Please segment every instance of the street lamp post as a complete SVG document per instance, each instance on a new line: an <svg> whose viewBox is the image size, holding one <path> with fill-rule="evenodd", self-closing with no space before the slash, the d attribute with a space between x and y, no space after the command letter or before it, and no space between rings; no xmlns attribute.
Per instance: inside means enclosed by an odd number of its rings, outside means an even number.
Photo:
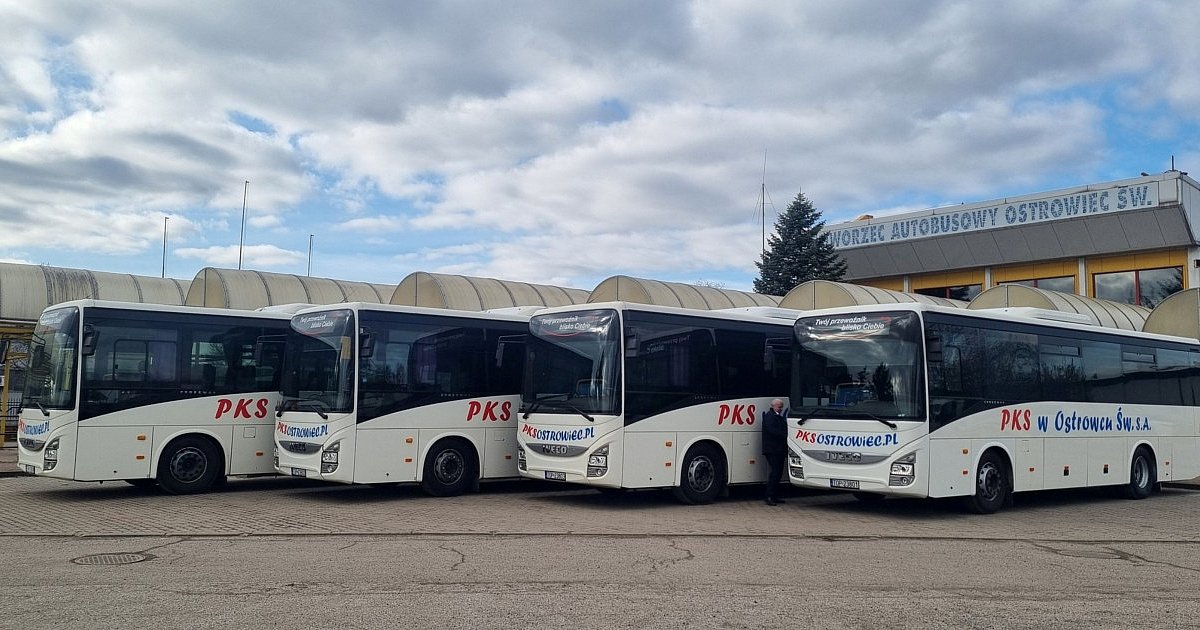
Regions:
<svg viewBox="0 0 1200 630"><path fill-rule="evenodd" d="M165 267L167 251L167 230L169 217L164 216L163 243L162 266L162 275L161 277L165 279Z"/></svg>
<svg viewBox="0 0 1200 630"><path fill-rule="evenodd" d="M246 202L248 191L249 180L244 180L244 187L243 204L242 211L240 235L238 269L242 269L245 230L246 208Z"/></svg>
<svg viewBox="0 0 1200 630"><path fill-rule="evenodd" d="M313 248L313 241L314 235L310 233L309 237L308 258L307 275L311 277L311 268Z"/></svg>

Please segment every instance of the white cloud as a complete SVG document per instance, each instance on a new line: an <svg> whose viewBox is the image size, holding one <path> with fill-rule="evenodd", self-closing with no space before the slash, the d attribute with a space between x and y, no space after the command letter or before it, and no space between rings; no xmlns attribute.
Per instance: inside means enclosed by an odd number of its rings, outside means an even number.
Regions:
<svg viewBox="0 0 1200 630"><path fill-rule="evenodd" d="M242 269L264 269L295 273L295 267L304 265L307 260L307 253L285 250L273 245L247 245L242 248L235 246L214 246L203 248L194 248L188 247L176 249L173 253L174 257L199 260L203 266L212 266L229 268L238 267L240 252Z"/></svg>
<svg viewBox="0 0 1200 630"><path fill-rule="evenodd" d="M753 276L759 238L755 205L764 171L778 211L801 189L830 220L891 208L918 208L1126 175L1131 153L1151 150L1196 159L1200 95L1199 6L1165 2L908 2L770 3L736 2L550 4L518 1L507 3L295 4L215 2L192 5L7 3L0 10L6 36L0 41L0 245L26 247L26 258L140 268L159 255L162 216L169 214L173 255L207 264L235 266L241 208L247 205L256 265L303 267L305 256L288 249L316 233L324 260L342 262L334 276L394 275L405 265L574 284L620 272L679 279L726 273ZM233 122L238 116L260 120L271 132L257 134ZM362 238L321 239L330 231Z"/></svg>

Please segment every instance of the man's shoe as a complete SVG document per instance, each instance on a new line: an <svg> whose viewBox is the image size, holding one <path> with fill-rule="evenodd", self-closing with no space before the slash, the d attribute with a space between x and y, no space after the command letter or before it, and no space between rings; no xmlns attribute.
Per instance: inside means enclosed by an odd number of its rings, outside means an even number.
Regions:
<svg viewBox="0 0 1200 630"><path fill-rule="evenodd" d="M768 498L767 500L766 498L766 504L770 506L774 506L778 504L777 500L772 498Z"/></svg>

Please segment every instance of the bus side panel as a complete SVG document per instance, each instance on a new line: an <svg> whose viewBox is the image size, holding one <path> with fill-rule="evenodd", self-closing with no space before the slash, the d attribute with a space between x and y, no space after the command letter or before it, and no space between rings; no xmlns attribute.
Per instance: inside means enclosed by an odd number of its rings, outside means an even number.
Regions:
<svg viewBox="0 0 1200 630"><path fill-rule="evenodd" d="M928 459L930 464L929 473L929 496L937 498L969 495L974 493L974 470L976 457L972 448L972 440L964 438L941 438L931 437L929 441Z"/></svg>
<svg viewBox="0 0 1200 630"><path fill-rule="evenodd" d="M517 440L516 427L515 423L509 426L491 427L485 429L484 451L481 469L481 478L502 478L517 477L518 473L516 456Z"/></svg>
<svg viewBox="0 0 1200 630"><path fill-rule="evenodd" d="M1074 437L1057 436L1057 437L1046 438L1054 442L1046 450L1044 484L1044 489L1058 489L1087 486L1088 482L1089 439Z"/></svg>
<svg viewBox="0 0 1200 630"><path fill-rule="evenodd" d="M1090 486L1098 486L1122 484L1128 482L1129 450L1125 440L1102 437L1085 439L1088 449L1088 466L1086 484Z"/></svg>
<svg viewBox="0 0 1200 630"><path fill-rule="evenodd" d="M375 429L360 425L357 431L353 461L353 483L415 482L418 475L418 449L424 436L422 431L391 428Z"/></svg>
<svg viewBox="0 0 1200 630"><path fill-rule="evenodd" d="M626 438L623 442L623 463L621 485L627 488L669 487L675 485L676 473L674 463L682 456L683 450L677 455L677 446L679 441L675 432L631 432L627 430L625 434Z"/></svg>
<svg viewBox="0 0 1200 630"><path fill-rule="evenodd" d="M270 424L235 425L233 432L232 451L230 455L229 474L240 475L266 474L275 472L271 455L273 447L273 434L274 426Z"/></svg>
<svg viewBox="0 0 1200 630"><path fill-rule="evenodd" d="M1044 488L1044 438L1034 438L1030 439L1017 439L1013 475L1014 491L1019 492L1040 490Z"/></svg>
<svg viewBox="0 0 1200 630"><path fill-rule="evenodd" d="M766 481L769 470L761 452L761 431L756 424L752 430L739 430L727 434L732 444L729 452L729 483L733 484L752 483L760 483Z"/></svg>
<svg viewBox="0 0 1200 630"><path fill-rule="evenodd" d="M79 430L79 444L88 446L77 450L75 479L82 481L92 481L147 478L151 476L151 459L152 453L151 428L134 426L92 426L80 425Z"/></svg>

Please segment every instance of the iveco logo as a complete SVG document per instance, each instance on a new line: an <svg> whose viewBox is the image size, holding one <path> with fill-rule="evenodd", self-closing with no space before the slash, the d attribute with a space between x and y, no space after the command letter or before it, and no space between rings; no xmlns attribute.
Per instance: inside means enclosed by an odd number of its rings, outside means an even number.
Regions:
<svg viewBox="0 0 1200 630"><path fill-rule="evenodd" d="M566 445L552 444L542 444L540 448L544 454L553 455L566 455L570 448Z"/></svg>
<svg viewBox="0 0 1200 630"><path fill-rule="evenodd" d="M834 462L845 462L858 463L862 458L861 453L855 452L841 452L827 451L826 454L827 461Z"/></svg>

